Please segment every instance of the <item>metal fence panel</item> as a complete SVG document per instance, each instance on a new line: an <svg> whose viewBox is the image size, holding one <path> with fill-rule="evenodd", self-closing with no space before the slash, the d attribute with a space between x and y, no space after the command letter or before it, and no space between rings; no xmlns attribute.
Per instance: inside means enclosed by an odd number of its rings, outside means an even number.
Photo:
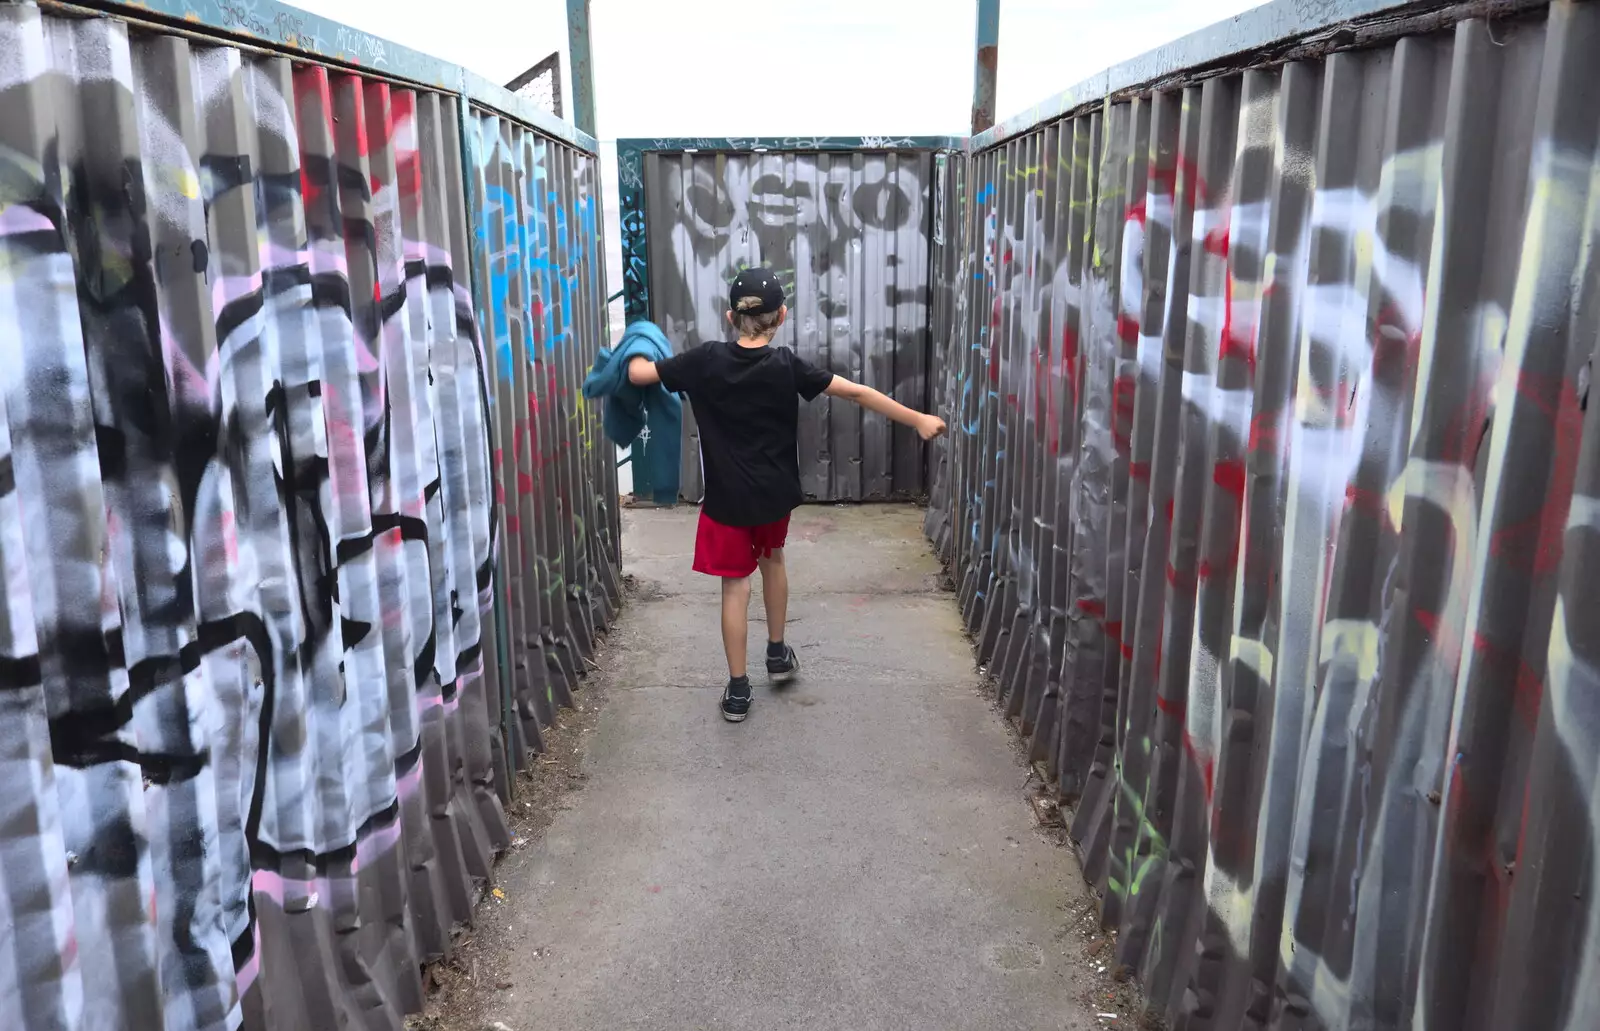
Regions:
<svg viewBox="0 0 1600 1031"><path fill-rule="evenodd" d="M933 148L950 143L942 140L852 138L848 140L766 141L619 141L619 160L629 255L629 318L652 317L679 349L727 337L726 290L733 276L744 267L767 265L777 272L791 298L791 321L775 340L818 366L867 384L921 410L929 403ZM821 397L802 409L800 434L801 482L811 500L879 500L917 496L926 490L925 448L912 431L852 405L836 405ZM681 496L698 501L702 491L698 438L691 411L685 421Z"/></svg>
<svg viewBox="0 0 1600 1031"><path fill-rule="evenodd" d="M478 307L491 360L496 454L503 465L506 611L510 614L507 648L521 742L537 749L557 707L572 704L571 692L592 650L596 627L607 625L620 599L617 573L620 514L615 503L615 470L603 441L598 411L585 404L579 386L595 351L604 344L602 266L593 157L550 140L495 112L473 107L468 124L469 175L477 227Z"/></svg>
<svg viewBox="0 0 1600 1031"><path fill-rule="evenodd" d="M462 97L226 43L193 24L181 35L116 19L0 3L0 379L0 762L13 789L0 797L0 895L9 932L0 945L0 1026L23 1028L396 1027L422 1003L421 963L447 953L495 853L510 842L501 802L544 714L533 703L556 680L531 676L530 649L561 654L566 689L617 603L614 469L575 384L604 336L593 154L501 116L502 136L523 148L517 232L527 232L540 286L512 299L481 261L475 318L470 259L490 221L467 216ZM510 478L490 439L522 432L534 485L525 525L497 500ZM535 432L496 410L513 364L545 420ZM480 346L478 328L529 319L536 318L510 363ZM496 574L501 543L541 576L536 588ZM501 640L496 618L540 634ZM495 595L514 586L530 592L497 609ZM502 737L503 702L523 718ZM460 69L427 64L468 90Z"/></svg>
<svg viewBox="0 0 1600 1031"><path fill-rule="evenodd" d="M1590 1028L1600 1022L1600 893L1595 890L1600 687L1590 622L1598 421L1587 415L1597 288L1600 4L1565 2L1492 21L1420 4L1335 32L1276 42L1236 64L1189 70L1159 53L1139 60L1162 85L1071 92L1038 123L987 133L969 160L965 259L934 253L941 277L955 271L963 303L936 298L934 321L952 430L927 527L954 572L964 614L1006 709L1073 810L1071 828L1117 938L1117 960L1140 971L1152 1008L1181 1028ZM1244 37L1293 13L1285 2L1233 26Z"/></svg>
<svg viewBox="0 0 1600 1031"><path fill-rule="evenodd" d="M930 402L954 429L961 416L961 407L971 392L971 383L960 376L968 343L963 321L969 297L965 282L970 277L968 254L970 247L966 215L969 205L966 190L969 163L962 154L935 154L932 188L932 280L930 321ZM950 436L935 441L927 450L927 482L932 492L924 528L941 556L951 557L957 544L951 520L952 498L967 488L968 477L959 464L960 455L950 447Z"/></svg>

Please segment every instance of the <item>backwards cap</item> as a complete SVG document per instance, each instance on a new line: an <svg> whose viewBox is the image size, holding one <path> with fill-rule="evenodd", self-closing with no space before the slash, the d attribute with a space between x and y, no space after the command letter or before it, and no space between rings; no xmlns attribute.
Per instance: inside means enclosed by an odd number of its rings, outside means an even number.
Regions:
<svg viewBox="0 0 1600 1031"><path fill-rule="evenodd" d="M784 304L784 291L776 276L767 268L758 267L745 270L735 277L730 289L730 310L736 315L748 315L757 316L777 312Z"/></svg>

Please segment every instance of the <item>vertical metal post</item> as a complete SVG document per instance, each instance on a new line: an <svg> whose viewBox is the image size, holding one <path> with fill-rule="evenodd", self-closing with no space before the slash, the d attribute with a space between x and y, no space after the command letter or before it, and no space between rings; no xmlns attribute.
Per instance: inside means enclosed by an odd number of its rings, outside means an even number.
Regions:
<svg viewBox="0 0 1600 1031"><path fill-rule="evenodd" d="M567 0L570 70L572 80L573 100L572 109L574 123L579 130L597 138L590 32L589 0Z"/></svg>
<svg viewBox="0 0 1600 1031"><path fill-rule="evenodd" d="M975 65L971 133L975 136L991 128L995 123L999 14L1000 0L977 0L977 16L975 46Z"/></svg>

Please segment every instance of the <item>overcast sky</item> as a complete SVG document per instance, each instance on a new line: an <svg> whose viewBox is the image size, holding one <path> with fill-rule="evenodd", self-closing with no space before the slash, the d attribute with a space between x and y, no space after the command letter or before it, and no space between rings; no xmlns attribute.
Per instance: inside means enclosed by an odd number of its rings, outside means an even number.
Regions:
<svg viewBox="0 0 1600 1031"><path fill-rule="evenodd" d="M714 135L880 135L965 134L970 116L976 0L790 0L785 4L709 0L591 0L599 137ZM1199 28L1257 5L1258 0L1001 0L998 112L1004 118L1101 70ZM290 0L325 16L470 68L492 80L504 83L554 50L566 50L565 4L560 0Z"/></svg>

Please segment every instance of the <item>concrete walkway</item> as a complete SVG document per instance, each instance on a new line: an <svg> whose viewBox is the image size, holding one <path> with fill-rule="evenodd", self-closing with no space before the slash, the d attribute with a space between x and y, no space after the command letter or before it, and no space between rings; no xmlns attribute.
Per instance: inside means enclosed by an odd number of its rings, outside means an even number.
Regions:
<svg viewBox="0 0 1600 1031"><path fill-rule="evenodd" d="M938 569L920 533L921 511L905 507L825 508L797 512L788 551L793 593L788 637L803 659L802 681L778 694L759 679L749 721L727 725L716 711L725 674L718 633L718 584L689 570L696 510L630 512L626 518L625 567L637 586L606 655L606 701L584 762L587 779L541 840L505 862L500 878L509 900L493 917L512 928L511 990L497 993L489 1016L519 1031L878 1029L945 1031L1104 1028L1085 1005L1080 950L1064 930L1086 903L1075 862L1036 831L1022 790L1026 774L1004 725L981 693L951 594L940 591ZM752 609L752 657L765 631L757 586Z"/></svg>

